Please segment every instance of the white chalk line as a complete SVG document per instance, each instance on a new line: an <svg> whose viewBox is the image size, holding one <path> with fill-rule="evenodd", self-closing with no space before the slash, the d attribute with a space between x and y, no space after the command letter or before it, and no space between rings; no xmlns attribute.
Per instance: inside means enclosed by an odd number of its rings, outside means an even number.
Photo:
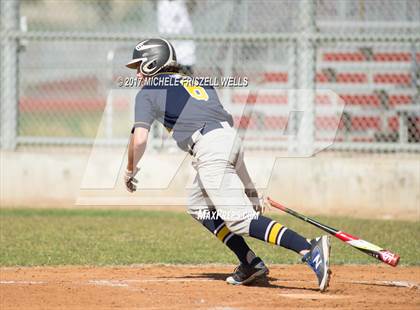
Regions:
<svg viewBox="0 0 420 310"><path fill-rule="evenodd" d="M217 280L202 278L191 279L175 278L164 278L160 279L152 278L150 279L129 279L117 280L99 279L95 279L89 280L85 282L73 281L66 281L66 282L78 284L89 284L101 286L124 287L128 287L130 283L150 283L157 282L155 283L162 282L211 282ZM38 281L16 280L0 280L0 285L37 285L53 283L57 281Z"/></svg>
<svg viewBox="0 0 420 310"><path fill-rule="evenodd" d="M115 280L90 280L86 283L90 284L104 286L124 287L128 287L130 282L131 283L141 283L166 282L164 283L171 282L211 282L216 280L201 278L203 279L182 279L170 278L168 279L137 279Z"/></svg>
<svg viewBox="0 0 420 310"><path fill-rule="evenodd" d="M121 287L127 287L130 286L126 283L122 283L121 281L117 280L90 280L89 279L88 284L91 284L101 286Z"/></svg>
<svg viewBox="0 0 420 310"><path fill-rule="evenodd" d="M32 285L41 284L46 284L49 282L41 281L25 281L13 280L5 281L7 280L2 280L1 282L0 280L0 284L28 284Z"/></svg>
<svg viewBox="0 0 420 310"><path fill-rule="evenodd" d="M192 279L186 278L151 278L147 279L124 279L120 280L100 279L95 279L89 280L85 282L72 282L80 285L80 283L85 284L102 286L121 287L128 287L132 283L157 283L162 282L169 283L196 282L220 282L220 280L203 278L196 278ZM381 285L393 287L400 287L420 289L420 284L412 281L397 280L391 281L363 281L351 280L349 281L335 281L335 283L353 284L376 285ZM43 285L51 282L45 281L12 280L0 280L0 285ZM303 282L303 280L283 280L279 279L270 282L292 283Z"/></svg>
<svg viewBox="0 0 420 310"><path fill-rule="evenodd" d="M419 289L420 287L419 283L414 282L410 281L349 281L350 283L357 284L376 285L382 285L386 286L399 287L414 288Z"/></svg>
<svg viewBox="0 0 420 310"><path fill-rule="evenodd" d="M311 293L281 293L280 296L293 299L317 299L315 300L324 299L336 299L349 298L353 296L348 295L333 295L329 294Z"/></svg>

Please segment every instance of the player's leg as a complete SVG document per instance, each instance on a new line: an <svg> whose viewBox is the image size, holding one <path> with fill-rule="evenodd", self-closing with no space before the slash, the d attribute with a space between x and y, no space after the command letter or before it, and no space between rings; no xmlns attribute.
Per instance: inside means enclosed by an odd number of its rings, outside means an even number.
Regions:
<svg viewBox="0 0 420 310"><path fill-rule="evenodd" d="M253 208L253 205L245 193L243 186L241 181L235 172L235 168L231 166L226 167L222 162L218 168L217 163L213 163L211 168L206 167L200 170L200 178L205 183L205 187L211 201L226 224L228 229L232 232L239 235L248 235L257 239L292 250L303 256L310 250L311 246L307 239L292 230L287 228L273 220L264 216L256 214ZM210 170L225 169L225 174L218 189L213 187Z"/></svg>
<svg viewBox="0 0 420 310"><path fill-rule="evenodd" d="M228 132L219 131L210 136L204 136L200 142L196 155L198 162L197 167L200 179L212 203L225 222L228 229L235 234L242 235L247 235L263 241L289 249L301 255L316 273L319 281L320 289L323 290L328 286L329 274L329 240L327 236L310 242L298 233L265 216L258 216L254 210L253 205L245 193L243 184L237 173L235 166L239 155L240 149ZM233 145L233 152L226 154L226 147L225 143Z"/></svg>
<svg viewBox="0 0 420 310"><path fill-rule="evenodd" d="M239 266L235 269L235 273L226 279L227 282L231 284L249 284L256 279L265 277L269 272L263 261L251 250L242 236L235 235L229 231L224 222L217 214L206 194L201 188L197 177L196 178L189 196L188 211L190 215L197 220L209 231L213 234L231 250L238 258L240 262Z"/></svg>
<svg viewBox="0 0 420 310"><path fill-rule="evenodd" d="M249 235L257 239L289 249L301 255L302 257L302 261L307 263L313 270L317 276L320 289L322 292L328 287L330 275L329 264L330 242L329 236L323 236L319 238L313 239L308 242L307 239L291 229L284 226L268 217L259 215L259 217L250 221L249 230Z"/></svg>
<svg viewBox="0 0 420 310"><path fill-rule="evenodd" d="M272 222L271 230L267 232L268 242L270 242L270 236L272 233L272 238L279 238L278 244L299 253L302 257L302 261L307 263L315 272L317 276L321 290L325 290L328 285L330 271L328 267L329 263L330 240L328 236L324 236L320 238L311 240L309 244L305 244L305 240L298 234L289 230L288 234L286 231L288 229L284 226L279 228L280 223L275 223L270 220L269 226ZM240 147L235 165L235 169L245 188L245 192L255 208L261 208L262 203L246 167L242 148ZM286 234L284 244L280 244L282 235ZM254 222L257 227L262 223ZM262 235L256 238L262 240ZM267 219L262 222L268 223ZM256 228L251 229L255 232ZM264 239L267 237L264 233ZM321 261L318 259L324 257Z"/></svg>
<svg viewBox="0 0 420 310"><path fill-rule="evenodd" d="M240 261L240 263L235 269L234 273L225 280L230 284L238 285L245 284L250 284L255 280L261 278L265 278L269 271L261 258L256 256L254 252L251 250L242 236L236 235L230 232L223 220L217 216L217 211L212 211L209 219L205 219L200 222L221 241L227 245L236 255Z"/></svg>
<svg viewBox="0 0 420 310"><path fill-rule="evenodd" d="M199 222L208 230L213 234L230 249L231 249L242 263L246 264L250 264L252 260L256 257L253 251L249 247L243 238L230 232L221 218L215 216L214 211L215 210L210 200L206 197L206 193L199 186L198 178L196 178L189 195L188 206L188 213Z"/></svg>
<svg viewBox="0 0 420 310"><path fill-rule="evenodd" d="M302 261L307 263L314 271L318 279L320 290L323 291L328 287L330 274L329 267L329 261L330 243L328 235L320 238L314 239L309 242L307 239L291 229L286 227L272 219L262 215L256 216L252 219L248 216L241 219L225 217L224 219L227 229L236 234L241 235L248 235L252 237L271 244L284 247L297 253L302 256ZM239 201L234 206L223 206L223 203L217 203L223 195L217 194L213 191L210 191L210 198L215 200L218 211L223 210L227 207L229 210L236 209L239 215L242 208L236 207L242 205ZM249 214L256 211L252 210L252 205L247 196L243 201L248 200L246 204L241 206L247 206L248 210L246 213ZM241 198L241 194L231 190L227 190L232 195L229 196L231 204L235 196ZM224 188L226 189L226 184L222 184ZM222 215L226 212L220 212Z"/></svg>
<svg viewBox="0 0 420 310"><path fill-rule="evenodd" d="M311 246L307 240L298 234L278 223L264 216L260 216L249 221L249 232L247 232L250 236L269 243L282 246L293 251L303 256L310 250ZM251 200L257 196L258 196L257 190L255 188L245 164L242 148L238 149L238 154L234 163L237 174L245 188L245 193L251 193L247 195L251 203L254 205L256 204Z"/></svg>

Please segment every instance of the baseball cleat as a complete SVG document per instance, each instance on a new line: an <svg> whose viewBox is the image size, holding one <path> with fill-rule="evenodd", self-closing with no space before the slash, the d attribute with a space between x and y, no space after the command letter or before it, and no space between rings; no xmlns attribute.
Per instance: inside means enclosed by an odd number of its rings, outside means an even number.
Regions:
<svg viewBox="0 0 420 310"><path fill-rule="evenodd" d="M328 288L331 272L329 268L330 244L330 236L323 236L318 238L311 240L311 248L310 252L303 256L302 261L307 263L315 273L317 277L320 291L323 292Z"/></svg>
<svg viewBox="0 0 420 310"><path fill-rule="evenodd" d="M250 284L257 279L261 279L265 278L268 274L269 270L264 263L260 258L255 258L254 260L258 259L257 263L250 265L246 265L242 263L236 267L234 273L226 279L226 283L234 285L245 285Z"/></svg>

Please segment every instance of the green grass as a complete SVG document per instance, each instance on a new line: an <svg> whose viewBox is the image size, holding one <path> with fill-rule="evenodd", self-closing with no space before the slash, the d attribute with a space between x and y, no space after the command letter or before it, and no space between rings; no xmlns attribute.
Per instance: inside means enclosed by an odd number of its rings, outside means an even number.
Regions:
<svg viewBox="0 0 420 310"><path fill-rule="evenodd" d="M227 248L188 215L180 212L129 210L71 210L49 209L0 209L0 266L70 265L121 265L143 263L168 263L191 264L216 263L236 263L235 257ZM408 265L419 265L419 248L420 225L414 222L367 220L327 217L318 217L320 221L361 237L373 243L389 248L401 255L401 263ZM268 245L260 241L247 238L253 249L268 263L297 263L300 258L289 250ZM334 239L332 246L332 264L372 264L378 261ZM319 235L321 231L288 215L275 215L275 219L305 236L312 237Z"/></svg>

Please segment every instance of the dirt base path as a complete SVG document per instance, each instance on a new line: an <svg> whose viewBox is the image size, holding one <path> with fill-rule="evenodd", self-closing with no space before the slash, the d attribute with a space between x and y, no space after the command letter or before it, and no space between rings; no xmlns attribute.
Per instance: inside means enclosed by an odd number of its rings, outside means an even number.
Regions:
<svg viewBox="0 0 420 310"><path fill-rule="evenodd" d="M329 290L325 293L318 293L314 275L308 268L302 265L271 265L269 283L260 283L256 286L232 286L225 283L225 278L231 273L233 266L206 265L202 266L168 266L147 265L128 267L68 267L0 268L0 289L1 309L123 309L263 309L309 308L336 309L420 309L420 267L403 267L393 268L385 266L333 266L333 276Z"/></svg>

